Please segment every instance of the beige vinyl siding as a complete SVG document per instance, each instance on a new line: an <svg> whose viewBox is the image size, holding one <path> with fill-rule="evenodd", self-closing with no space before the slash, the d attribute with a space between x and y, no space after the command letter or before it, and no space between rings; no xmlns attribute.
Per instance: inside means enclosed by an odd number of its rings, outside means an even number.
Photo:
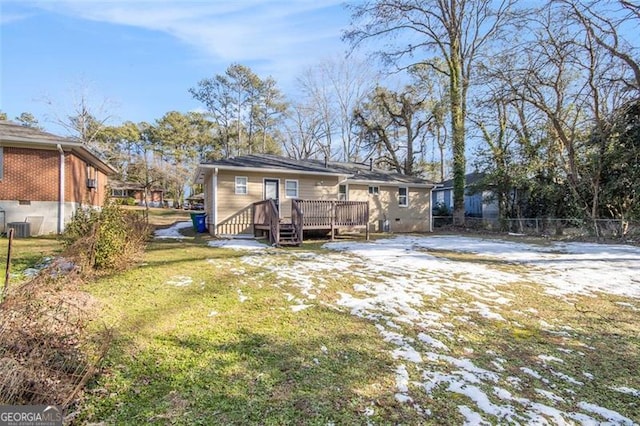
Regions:
<svg viewBox="0 0 640 426"><path fill-rule="evenodd" d="M391 232L426 232L430 230L430 190L426 188L414 188L409 185L401 185L408 188L408 207L398 207L398 186L378 184L379 195L368 194L369 185L343 182L338 176L308 175L300 175L284 173L267 173L220 170L217 177L217 234L252 234L252 204L264 199L264 179L275 179L279 180L280 216L285 222L291 219L291 199L285 196L285 180L298 180L298 199L309 200L338 200L339 184L347 184L348 201L368 201L370 210L370 223L377 227L380 220L388 220ZM213 232L213 206L211 182L211 173L205 180L205 193L208 198L205 207L208 218L210 232ZM235 176L247 177L247 194L235 194Z"/></svg>
<svg viewBox="0 0 640 426"><path fill-rule="evenodd" d="M338 200L338 184L339 180L337 176L304 176L280 173L270 173L266 174L255 172L233 171L219 171L218 178L218 191L217 195L218 207L218 234L253 233L252 222L252 204L264 200L264 179L270 179L279 180L280 215L282 219L287 220L291 217L291 198L287 198L285 192L285 180L298 180L298 199L309 199ZM248 194L235 194L235 176L247 177Z"/></svg>
<svg viewBox="0 0 640 426"><path fill-rule="evenodd" d="M408 207L400 207L398 197L398 186L372 185L379 187L379 195L369 194L369 185L349 183L348 189L350 201L369 201L370 215L370 223L378 227L379 220L389 220L390 232L428 232L430 228L430 190L426 188L413 188L408 184Z"/></svg>

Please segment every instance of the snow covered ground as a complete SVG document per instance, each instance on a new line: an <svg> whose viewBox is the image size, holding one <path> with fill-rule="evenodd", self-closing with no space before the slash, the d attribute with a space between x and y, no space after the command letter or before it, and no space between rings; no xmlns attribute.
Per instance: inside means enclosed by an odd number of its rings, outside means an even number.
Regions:
<svg viewBox="0 0 640 426"><path fill-rule="evenodd" d="M180 233L181 228L182 229L193 227L192 222L188 221L178 222L170 227L156 230L154 233L155 238L164 239L182 239L186 237Z"/></svg>
<svg viewBox="0 0 640 426"><path fill-rule="evenodd" d="M541 245L491 239L451 236L399 236L370 242L332 242L324 245L325 251L303 251L271 248L259 242L245 239L223 239L210 241L209 246L247 251L241 260L248 266L258 266L277 277L276 285L294 313L323 304L371 321L379 331L380 338L390 345L396 379L395 399L402 404L408 404L426 418L436 422L426 401L437 396L456 402L459 414L469 424L598 424L637 425L640 421L640 391L636 379L634 387L597 376L587 360L597 351L588 334L557 319L554 311L544 312L544 299L574 311L578 298L616 297L615 309L628 315L640 315L640 247L578 243L552 243ZM531 352L519 360L517 353L522 340L537 333L544 335L543 344L525 348ZM242 266L231 270L235 275L246 276L246 282L262 286L265 272L250 276ZM186 222L156 233L158 238L181 238L178 228L191 226ZM617 401L633 401L637 415L624 415L614 409ZM493 342L489 330L514 330L504 342ZM542 298L524 307L520 290ZM351 284L328 296L332 283L346 279ZM179 276L169 284L176 286L188 285L188 277ZM238 288L239 303L250 298ZM501 345L516 345L516 358L511 347L502 352ZM490 342L485 345L476 340L484 338ZM607 391L612 397L600 398Z"/></svg>
<svg viewBox="0 0 640 426"><path fill-rule="evenodd" d="M639 424L640 415L629 417L591 399L583 389L602 389L625 398L638 397L639 389L614 383L604 383L591 372L587 361L576 370L574 361L596 350L584 336L551 316L537 318L539 306L521 307L517 310L511 306L519 303L518 286L573 307L576 298L608 294L626 298L616 306L628 312L640 312L640 247L572 243L539 245L478 238L443 236L399 236L372 242L337 242L325 244L326 252L303 252L252 246L252 252L243 257L245 264L266 268L289 287L283 294L294 312L320 304L318 296L327 290L333 281L348 277L352 290L339 292L331 306L372 321L383 339L392 346L391 354L396 361L396 400L409 405L429 419L430 408L419 403L428 395L458 395L458 411L468 424L510 423L521 424ZM491 345L484 346L468 336L483 336L485 328L521 330L533 317L540 332L553 337L551 350L521 360L507 359ZM472 260L447 258L446 252L470 254ZM234 243L216 243L225 247L247 249ZM290 288L295 288L299 295L292 295Z"/></svg>

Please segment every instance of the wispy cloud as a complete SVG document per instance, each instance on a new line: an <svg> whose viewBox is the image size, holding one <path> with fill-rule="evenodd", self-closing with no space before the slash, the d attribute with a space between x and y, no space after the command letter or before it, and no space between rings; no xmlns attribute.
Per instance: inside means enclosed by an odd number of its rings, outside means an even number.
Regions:
<svg viewBox="0 0 640 426"><path fill-rule="evenodd" d="M166 1L73 1L36 3L39 7L78 18L141 28L166 33L197 49L210 60L217 62L251 62L260 63L264 69L283 72L294 64L308 63L311 56L325 56L344 49L339 40L345 14L341 9L342 0L302 1L245 0L233 1L202 1L182 2ZM343 12L337 17L336 11Z"/></svg>
<svg viewBox="0 0 640 426"><path fill-rule="evenodd" d="M24 14L4 13L0 13L0 25L3 25L12 23L20 21L28 18L32 15L28 14Z"/></svg>

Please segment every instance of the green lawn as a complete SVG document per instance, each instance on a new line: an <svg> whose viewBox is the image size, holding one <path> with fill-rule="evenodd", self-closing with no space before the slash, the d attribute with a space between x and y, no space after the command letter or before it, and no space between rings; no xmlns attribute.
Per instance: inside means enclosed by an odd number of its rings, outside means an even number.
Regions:
<svg viewBox="0 0 640 426"><path fill-rule="evenodd" d="M43 237L19 238L13 238L12 252L12 256L10 268L10 279L9 286L18 285L29 278L24 272L26 269L37 267L48 259L60 253L62 248L60 243L55 236L47 236ZM0 253L2 269L2 280L0 283L0 289L4 288L4 274L6 270L6 265L9 240L5 237L0 238Z"/></svg>
<svg viewBox="0 0 640 426"><path fill-rule="evenodd" d="M143 263L131 270L90 284L87 289L103 304L102 317L116 329L116 339L101 374L86 393L77 417L82 421L115 424L368 424L462 424L466 409L486 411L482 417L497 425L538 411L553 422L577 412L604 421L612 410L613 424L627 424L617 416L638 420L638 403L633 395L640 386L640 320L635 299L609 295L559 297L544 293L525 267L470 254L433 250L429 252L453 267L447 277L425 269L417 275L370 270L370 265L322 248L317 241L300 248L250 252L207 247L208 235L190 236L182 241L155 241L150 245ZM501 274L522 274L523 279L509 285L488 283L467 288L468 275L458 271L469 265L479 265ZM362 312L353 312L343 298L353 294L370 305ZM381 288L406 279L409 293L396 295ZM422 354L422 360L412 362L412 347ZM509 296L511 303L490 300L498 295Z"/></svg>
<svg viewBox="0 0 640 426"><path fill-rule="evenodd" d="M559 272L501 260L495 257L442 249L411 249L400 244L398 261L383 260L389 266L377 268L378 262L322 248L322 242L307 242L300 248L241 251L207 246L211 238L186 229L184 240L157 240L150 243L142 261L131 269L101 278L83 287L98 301L96 328L107 322L116 336L101 369L72 411L77 423L134 424L461 424L477 413L492 424L524 423L538 414L551 423L588 418L619 424L640 423L638 392L640 386L640 305L635 298L603 293L558 295L546 293L542 277ZM56 239L16 239L14 272L33 266L60 249ZM151 213L151 221L165 227L171 220L189 220L188 212L159 210ZM435 256L417 261L417 268L403 258L422 255ZM608 267L629 261L615 258ZM503 275L518 278L501 282ZM587 259L584 264L592 267L595 260Z"/></svg>
<svg viewBox="0 0 640 426"><path fill-rule="evenodd" d="M187 424L284 424L288 423L325 424L358 424L372 402L378 406L373 420L406 422L416 418L409 408L399 406L389 391L395 383L388 346L378 340L378 332L372 324L330 307L322 307L296 312L290 309L273 274L241 265L239 252L211 248L197 242L153 242L142 265L123 274L91 284L89 291L103 302L105 318L117 329L116 343L106 363L104 372L88 394L83 415L87 420L119 424L138 424L151 421ZM243 276L260 276L256 285L245 286ZM251 295L241 303L241 292ZM244 268L244 275L235 273L238 268Z"/></svg>

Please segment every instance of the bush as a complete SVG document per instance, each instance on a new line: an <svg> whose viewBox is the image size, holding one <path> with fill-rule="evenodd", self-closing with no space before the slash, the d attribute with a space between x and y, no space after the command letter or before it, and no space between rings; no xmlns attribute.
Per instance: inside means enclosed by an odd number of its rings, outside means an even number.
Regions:
<svg viewBox="0 0 640 426"><path fill-rule="evenodd" d="M434 206L433 211L433 215L436 216L450 216L451 214L450 210L444 202L437 202Z"/></svg>
<svg viewBox="0 0 640 426"><path fill-rule="evenodd" d="M72 257L81 265L95 270L120 269L133 261L142 253L151 230L148 224L139 216L134 213L124 211L115 202L107 202L102 210L89 209L80 209L76 211L61 238L66 250L66 255Z"/></svg>

